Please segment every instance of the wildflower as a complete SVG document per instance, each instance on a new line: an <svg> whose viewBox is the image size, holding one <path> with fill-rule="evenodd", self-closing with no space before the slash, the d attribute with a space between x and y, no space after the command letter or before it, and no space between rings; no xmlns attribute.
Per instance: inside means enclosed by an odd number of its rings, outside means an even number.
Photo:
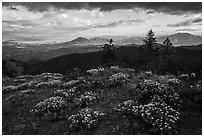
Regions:
<svg viewBox="0 0 204 137"><path fill-rule="evenodd" d="M11 91L15 91L19 88L16 86L8 85L10 86L5 86L2 88L2 92L5 93L7 93Z"/></svg>
<svg viewBox="0 0 204 137"><path fill-rule="evenodd" d="M178 84L180 83L180 80L176 78L171 78L173 79L168 79L167 83Z"/></svg>
<svg viewBox="0 0 204 137"><path fill-rule="evenodd" d="M36 91L33 89L28 89L26 90L19 91L24 94L34 93Z"/></svg>
<svg viewBox="0 0 204 137"><path fill-rule="evenodd" d="M194 73L189 74L193 77L195 77L197 75Z"/></svg>
<svg viewBox="0 0 204 137"><path fill-rule="evenodd" d="M113 70L117 71L120 70L119 66L111 66L110 68Z"/></svg>
<svg viewBox="0 0 204 137"><path fill-rule="evenodd" d="M87 105L95 103L97 100L97 95L91 91L88 91L86 92L80 96L78 96L80 97L75 99L76 103L77 104L81 106L84 105L88 106Z"/></svg>
<svg viewBox="0 0 204 137"><path fill-rule="evenodd" d="M97 69L91 69L86 71L89 73L92 74L98 74L99 70Z"/></svg>
<svg viewBox="0 0 204 137"><path fill-rule="evenodd" d="M57 97L52 97L48 98L43 101L36 104L30 111L30 113L40 116L42 118L43 118L48 115L51 116L51 119L57 119L63 117L64 113L67 113L63 110L67 107L67 103L66 102L62 97L56 96Z"/></svg>
<svg viewBox="0 0 204 137"><path fill-rule="evenodd" d="M125 74L121 72L114 74L109 77L108 81L110 85L115 85L119 84L120 85L124 84L128 82L128 79L129 75L127 74Z"/></svg>
<svg viewBox="0 0 204 137"><path fill-rule="evenodd" d="M96 125L99 121L101 119L105 116L105 113L104 113L100 111L94 111L93 109L89 108L85 108L81 110L77 113L78 114L72 115L67 119L70 121L71 121L70 128L73 128L71 129L76 128L81 126L85 127L84 126L90 129L91 128L95 127Z"/></svg>

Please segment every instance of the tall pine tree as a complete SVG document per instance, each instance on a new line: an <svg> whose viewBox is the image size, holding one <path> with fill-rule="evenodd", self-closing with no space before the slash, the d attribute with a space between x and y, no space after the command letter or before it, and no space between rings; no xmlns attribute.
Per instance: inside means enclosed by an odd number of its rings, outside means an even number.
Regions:
<svg viewBox="0 0 204 137"><path fill-rule="evenodd" d="M143 41L144 41L144 47L146 51L146 58L147 64L149 62L152 56L152 53L156 44L157 40L156 42L156 38L153 31L152 30L151 28L150 30L146 36Z"/></svg>

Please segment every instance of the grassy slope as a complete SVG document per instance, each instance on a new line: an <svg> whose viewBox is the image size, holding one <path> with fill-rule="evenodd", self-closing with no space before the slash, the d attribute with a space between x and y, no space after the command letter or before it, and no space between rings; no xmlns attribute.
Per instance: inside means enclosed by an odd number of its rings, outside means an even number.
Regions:
<svg viewBox="0 0 204 137"><path fill-rule="evenodd" d="M29 93L22 93L18 91L3 93L2 100L2 126L3 134L110 134L152 134L141 130L135 130L137 125L134 121L131 128L129 128L130 124L126 117L120 115L111 111L111 109L117 106L121 102L130 99L134 96L134 91L129 90L129 86L125 85L118 87L108 88L95 85L96 86L82 86L82 90L91 90L99 96L99 100L93 104L88 107L105 112L108 116L102 121L92 130L77 130L73 131L69 129L69 122L65 119L53 122L53 121L44 120L40 121L34 118L30 115L29 110L36 104L44 99L54 95L54 91L60 87L44 88L35 88L35 92ZM178 123L178 126L174 134L202 134L202 115L200 111L201 107L199 103L195 103L192 99L188 98L186 90L189 91L189 84L185 83L180 89L185 89L185 93L182 98L183 103L182 106L182 113L181 118ZM67 108L68 116L77 113L82 107L77 106L73 109ZM140 80L141 75L140 77L137 73L136 77L131 77L131 82L137 85ZM19 85L13 81L15 79L11 79L3 83L5 85ZM110 70L103 75L107 76L114 72L108 73ZM68 81L70 79L65 77L64 81ZM94 80L95 76L90 79ZM197 84L195 82L190 84ZM30 81L35 80L34 78ZM98 77L101 79L103 77ZM198 89L201 90L201 88Z"/></svg>

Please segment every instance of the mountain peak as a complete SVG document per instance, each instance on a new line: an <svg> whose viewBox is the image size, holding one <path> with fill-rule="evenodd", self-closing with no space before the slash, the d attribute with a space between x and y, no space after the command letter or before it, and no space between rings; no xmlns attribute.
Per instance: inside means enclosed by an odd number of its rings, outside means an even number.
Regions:
<svg viewBox="0 0 204 137"><path fill-rule="evenodd" d="M79 42L90 41L86 38L84 37L77 37L77 38L71 41L71 42L75 41Z"/></svg>
<svg viewBox="0 0 204 137"><path fill-rule="evenodd" d="M180 33L176 33L172 35L183 35L188 36L186 35L191 36L196 36L190 33L184 33L178 32Z"/></svg>
<svg viewBox="0 0 204 137"><path fill-rule="evenodd" d="M181 32L174 34L173 35L165 36L158 38L158 42L161 43L168 37L170 39L174 46L181 46L183 45L188 46L193 45L197 45L202 43L202 37L194 35L190 33L179 33Z"/></svg>

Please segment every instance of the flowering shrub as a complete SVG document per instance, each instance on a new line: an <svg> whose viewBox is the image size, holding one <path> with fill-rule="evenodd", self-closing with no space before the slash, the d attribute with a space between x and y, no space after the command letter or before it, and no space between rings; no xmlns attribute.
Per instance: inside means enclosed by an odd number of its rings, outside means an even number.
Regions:
<svg viewBox="0 0 204 137"><path fill-rule="evenodd" d="M68 88L73 86L79 83L81 81L79 80L71 80L71 81L64 83L63 82L61 86L65 88L67 88L68 86Z"/></svg>
<svg viewBox="0 0 204 137"><path fill-rule="evenodd" d="M180 113L179 112L180 100L179 96L174 90L174 89L167 84L162 84L157 81L149 80L145 80L142 82L140 82L136 89L137 94L135 98L123 102L113 109L123 115L135 116L139 118L141 117L144 121L146 124L150 124L153 127L154 131L159 131L162 133L166 133L170 131L175 125L176 122L179 118Z"/></svg>
<svg viewBox="0 0 204 137"><path fill-rule="evenodd" d="M94 75L99 74L99 73L104 71L105 69L102 67L98 67L97 69L93 69L87 70L87 73L93 74Z"/></svg>
<svg viewBox="0 0 204 137"><path fill-rule="evenodd" d="M160 75L156 77L156 81L157 79L160 83L164 84L167 84L170 78L171 79L176 79L174 75Z"/></svg>
<svg viewBox="0 0 204 137"><path fill-rule="evenodd" d="M86 107L91 104L95 103L97 100L97 95L91 91L88 91L86 92L80 96L78 96L80 97L75 99L77 105L78 105L82 107Z"/></svg>
<svg viewBox="0 0 204 137"><path fill-rule="evenodd" d="M33 89L26 89L28 90L24 90L20 91L21 93L26 94L31 94L35 92L35 90Z"/></svg>
<svg viewBox="0 0 204 137"><path fill-rule="evenodd" d="M114 111L118 112L122 114L126 114L124 115L129 114L131 114L138 115L139 109L138 103L134 100L130 99L130 100L125 101L121 103L115 108L114 107Z"/></svg>
<svg viewBox="0 0 204 137"><path fill-rule="evenodd" d="M58 96L62 97L67 100L69 100L69 101L73 99L75 90L76 90L76 87L74 87L68 90L66 89L59 89L55 91L54 92L55 95Z"/></svg>
<svg viewBox="0 0 204 137"><path fill-rule="evenodd" d="M131 83L127 83L127 85L126 85L129 90L132 90L136 88L138 86L135 84Z"/></svg>
<svg viewBox="0 0 204 137"><path fill-rule="evenodd" d="M175 127L177 125L175 125L179 118L180 114L179 112L168 105L161 99L157 96L154 96L152 100L148 103L144 105L138 104L138 102L134 100L128 100L121 103L115 108L114 107L114 111L118 112L123 115L135 116L139 118L141 117L146 123L146 124L150 124L153 128L154 131L159 131L162 133L168 133L171 129Z"/></svg>
<svg viewBox="0 0 204 137"><path fill-rule="evenodd" d="M108 80L108 84L111 86L118 86L119 84L119 86L127 83L128 81L128 79L129 75L127 74L125 74L121 72L114 74L110 76Z"/></svg>
<svg viewBox="0 0 204 137"><path fill-rule="evenodd" d="M84 84L91 88L96 88L103 87L104 86L107 79L105 79L102 77L89 77L88 79L87 77L85 81L84 79L84 83L82 84Z"/></svg>
<svg viewBox="0 0 204 137"><path fill-rule="evenodd" d="M150 80L145 80L142 82L140 82L137 88L138 94L137 98L140 103L145 104L149 102L153 97L154 95L158 95L159 97L163 99L164 102L168 102L168 105L172 106L174 108L178 109L180 105L180 100L179 96L174 90L174 89L167 84L162 84L156 81Z"/></svg>
<svg viewBox="0 0 204 137"><path fill-rule="evenodd" d="M119 66L111 66L110 68L115 71L119 71L120 70Z"/></svg>
<svg viewBox="0 0 204 137"><path fill-rule="evenodd" d="M168 105L160 99L158 97L154 96L154 99L149 103L145 105L141 106L141 108L140 112L142 117L147 123L152 125L155 131L160 131L162 133L168 133L174 126L175 128L175 123L179 118L180 113L179 112Z"/></svg>
<svg viewBox="0 0 204 137"><path fill-rule="evenodd" d="M56 97L52 97L48 98L41 102L40 102L34 106L35 107L30 110L31 114L37 115L38 116L43 119L53 120L57 120L62 118L66 118L66 113L65 109L67 108L67 104L65 100L61 97L57 96Z"/></svg>
<svg viewBox="0 0 204 137"><path fill-rule="evenodd" d="M101 73L102 72L105 70L103 67L99 67L98 69Z"/></svg>
<svg viewBox="0 0 204 137"><path fill-rule="evenodd" d="M171 85L176 85L180 84L181 81L180 80L176 78L171 78L173 79L168 79L167 83Z"/></svg>
<svg viewBox="0 0 204 137"><path fill-rule="evenodd" d="M63 78L62 74L58 73L42 73L41 75L37 75L41 80L45 82L46 81L59 80L61 80Z"/></svg>
<svg viewBox="0 0 204 137"><path fill-rule="evenodd" d="M53 76L56 77L61 77L59 78L63 77L63 75L59 73L53 73Z"/></svg>
<svg viewBox="0 0 204 137"><path fill-rule="evenodd" d="M146 71L146 73L145 71L146 75L151 76L153 75L151 71Z"/></svg>
<svg viewBox="0 0 204 137"><path fill-rule="evenodd" d="M71 129L82 128L90 129L95 127L98 123L105 115L105 113L98 111L94 111L93 109L89 108L85 108L81 110L77 113L78 114L72 115L67 119L70 121L71 121L70 127Z"/></svg>
<svg viewBox="0 0 204 137"><path fill-rule="evenodd" d="M29 81L31 82L26 82L18 85L16 86L11 86L13 85L8 86L4 86L3 89L3 93L6 93L12 91L22 90L31 89L35 88L37 83L39 82L37 81Z"/></svg>
<svg viewBox="0 0 204 137"><path fill-rule="evenodd" d="M15 79L14 82L21 83L26 82L26 79Z"/></svg>
<svg viewBox="0 0 204 137"><path fill-rule="evenodd" d="M63 82L60 80L50 80L46 82L41 82L36 85L35 87L38 88L46 88L57 87Z"/></svg>
<svg viewBox="0 0 204 137"><path fill-rule="evenodd" d="M141 72L137 74L137 77L140 79L150 79L152 75L152 72L150 71L145 72L141 71Z"/></svg>
<svg viewBox="0 0 204 137"><path fill-rule="evenodd" d="M18 88L19 87L10 85L8 86L4 86L2 89L2 93L5 94L6 94L12 91L12 92L18 90Z"/></svg>
<svg viewBox="0 0 204 137"><path fill-rule="evenodd" d="M86 71L89 73L92 74L96 74L100 71L97 69L91 69Z"/></svg>
<svg viewBox="0 0 204 137"><path fill-rule="evenodd" d="M34 88L37 83L38 82L31 81L30 82L26 82L21 84L17 86L19 91L20 90L30 89Z"/></svg>
<svg viewBox="0 0 204 137"><path fill-rule="evenodd" d="M191 73L190 76L192 77L196 77L196 74L195 73Z"/></svg>
<svg viewBox="0 0 204 137"><path fill-rule="evenodd" d="M189 75L187 74L182 74L178 77L182 80L188 80L189 79Z"/></svg>
<svg viewBox="0 0 204 137"><path fill-rule="evenodd" d="M31 79L35 77L32 75L21 75L23 76L18 76L17 79Z"/></svg>

